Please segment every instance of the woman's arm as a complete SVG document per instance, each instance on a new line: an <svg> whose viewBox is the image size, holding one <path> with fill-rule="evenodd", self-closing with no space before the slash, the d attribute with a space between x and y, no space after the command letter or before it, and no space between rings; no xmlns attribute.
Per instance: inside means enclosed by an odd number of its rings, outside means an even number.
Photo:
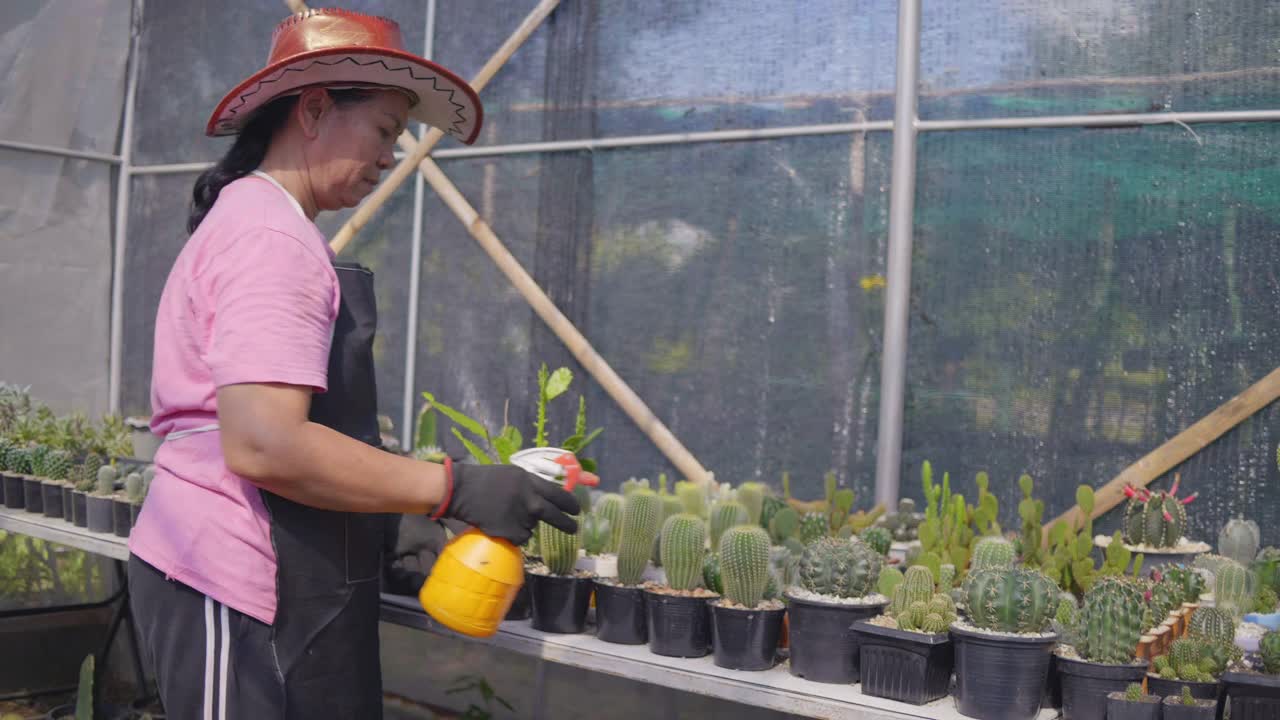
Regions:
<svg viewBox="0 0 1280 720"><path fill-rule="evenodd" d="M248 383L222 386L217 391L218 413L223 454L229 470L268 491L299 503L322 509L362 512L428 513L443 501L448 486L443 466L402 457L375 448L308 419L312 389L296 385Z"/></svg>

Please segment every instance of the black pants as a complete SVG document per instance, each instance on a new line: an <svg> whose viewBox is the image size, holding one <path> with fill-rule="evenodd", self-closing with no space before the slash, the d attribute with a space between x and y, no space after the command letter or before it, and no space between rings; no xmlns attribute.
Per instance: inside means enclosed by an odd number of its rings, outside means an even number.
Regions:
<svg viewBox="0 0 1280 720"><path fill-rule="evenodd" d="M173 579L131 554L128 565L128 577L133 616L145 657L157 679L160 696L168 718L203 720L273 719L286 717L284 679L278 664L272 627L228 607Z"/></svg>

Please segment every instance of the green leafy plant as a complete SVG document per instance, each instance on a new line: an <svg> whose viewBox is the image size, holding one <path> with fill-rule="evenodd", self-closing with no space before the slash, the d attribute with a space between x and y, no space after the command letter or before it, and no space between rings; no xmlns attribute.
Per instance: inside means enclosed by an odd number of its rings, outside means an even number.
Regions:
<svg viewBox="0 0 1280 720"><path fill-rule="evenodd" d="M1047 562L1042 565L1044 572L1057 583L1059 587L1077 596L1082 596L1093 584L1095 572L1095 563L1092 556L1093 536L1092 514L1095 500L1092 488L1087 485L1081 485L1077 488L1076 499L1083 516L1080 526L1073 526L1066 520L1055 522L1049 529L1049 540L1052 551Z"/></svg>
<svg viewBox="0 0 1280 720"><path fill-rule="evenodd" d="M1021 531L1019 547L1020 562L1029 567L1039 567L1043 561L1042 544L1043 540L1042 521L1044 510L1044 502L1033 497L1033 481L1030 475L1024 473L1018 480L1023 499L1019 503L1018 510L1021 523Z"/></svg>
<svg viewBox="0 0 1280 720"><path fill-rule="evenodd" d="M493 715L492 704L496 702L509 712L515 712L514 707L507 701L498 695L483 676L477 675L460 675L454 679L451 687L446 690L446 694L454 694L474 692L478 692L483 706L471 702L458 720L489 720Z"/></svg>

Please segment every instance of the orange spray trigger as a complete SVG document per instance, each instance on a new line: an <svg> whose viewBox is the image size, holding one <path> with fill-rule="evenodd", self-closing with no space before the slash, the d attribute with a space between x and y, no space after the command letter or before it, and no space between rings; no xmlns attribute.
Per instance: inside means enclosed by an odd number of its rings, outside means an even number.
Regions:
<svg viewBox="0 0 1280 720"><path fill-rule="evenodd" d="M554 459L555 463L565 467L565 477L564 488L571 493L578 484L596 488L600 482L598 476L582 469L578 460L574 454L566 453Z"/></svg>

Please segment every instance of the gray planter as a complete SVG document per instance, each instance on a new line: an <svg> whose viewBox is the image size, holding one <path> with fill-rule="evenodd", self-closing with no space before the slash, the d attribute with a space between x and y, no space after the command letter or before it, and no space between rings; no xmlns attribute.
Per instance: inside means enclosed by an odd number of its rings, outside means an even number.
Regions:
<svg viewBox="0 0 1280 720"><path fill-rule="evenodd" d="M86 497L87 521L87 529L93 532L108 533L113 533L114 529L113 508L113 498L109 496L100 496L91 494Z"/></svg>

